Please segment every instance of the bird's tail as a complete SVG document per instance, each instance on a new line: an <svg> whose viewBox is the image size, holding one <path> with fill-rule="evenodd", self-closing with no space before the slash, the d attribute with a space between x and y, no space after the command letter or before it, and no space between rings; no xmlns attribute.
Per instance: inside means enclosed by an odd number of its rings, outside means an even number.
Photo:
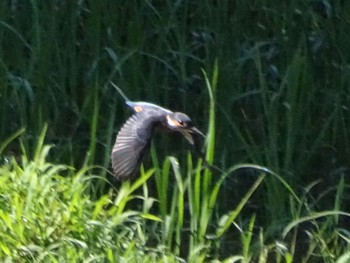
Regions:
<svg viewBox="0 0 350 263"><path fill-rule="evenodd" d="M111 81L110 84L111 82L111 84L118 92L123 98L126 102L129 102L130 100L128 98L118 86Z"/></svg>

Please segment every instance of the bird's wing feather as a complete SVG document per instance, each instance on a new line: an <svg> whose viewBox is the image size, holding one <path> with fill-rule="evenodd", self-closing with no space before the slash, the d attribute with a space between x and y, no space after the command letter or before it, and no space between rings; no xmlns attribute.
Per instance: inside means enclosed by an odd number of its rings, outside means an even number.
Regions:
<svg viewBox="0 0 350 263"><path fill-rule="evenodd" d="M138 171L144 155L148 150L152 136L155 123L155 116L146 111L142 111L131 116L122 127L117 135L115 144L112 151L112 165L115 176L120 180L129 179L136 175Z"/></svg>
<svg viewBox="0 0 350 263"><path fill-rule="evenodd" d="M151 112L159 114L160 113L166 113L168 114L172 112L169 110L152 103L144 102L140 101L138 102L130 101L126 101L126 104L133 109L134 112L138 112L145 111Z"/></svg>

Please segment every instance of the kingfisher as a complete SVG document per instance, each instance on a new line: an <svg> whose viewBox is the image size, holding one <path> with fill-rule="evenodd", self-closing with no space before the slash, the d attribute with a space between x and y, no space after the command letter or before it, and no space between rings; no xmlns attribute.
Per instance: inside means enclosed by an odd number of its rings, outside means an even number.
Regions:
<svg viewBox="0 0 350 263"><path fill-rule="evenodd" d="M132 109L134 113L122 126L117 134L115 143L113 147L111 156L113 172L116 178L121 181L131 179L138 175L139 169L144 157L149 150L151 141L155 131L158 130L172 132L178 132L182 134L189 143L198 149L198 143L205 138L204 134L194 126L191 119L186 114L179 112L174 112L154 104L146 102L131 102L118 86L111 82L111 83L121 96L125 99L126 105Z"/></svg>

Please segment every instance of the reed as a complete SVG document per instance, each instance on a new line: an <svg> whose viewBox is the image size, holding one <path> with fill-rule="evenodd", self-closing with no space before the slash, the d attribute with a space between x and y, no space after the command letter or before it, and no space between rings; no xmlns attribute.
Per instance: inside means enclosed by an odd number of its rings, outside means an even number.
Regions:
<svg viewBox="0 0 350 263"><path fill-rule="evenodd" d="M347 227L349 206L348 168L350 152L349 125L349 18L350 6L348 1L255 1L143 1L103 2L95 0L81 1L1 1L0 6L0 175L1 236L0 257L2 261L78 261L91 255L91 261L119 261L133 258L137 261L150 262L206 261L215 260L230 262L318 262L346 262L349 243ZM108 84L111 80L118 84L131 99L149 101L171 109L186 112L207 135L205 149L207 162L222 171L213 173L198 156L186 152L185 143L162 138L152 149L152 164L145 163L145 170L139 181L128 184L111 184L109 180L110 154L117 130L130 114L113 89ZM48 228L46 222L53 222L53 228Z"/></svg>

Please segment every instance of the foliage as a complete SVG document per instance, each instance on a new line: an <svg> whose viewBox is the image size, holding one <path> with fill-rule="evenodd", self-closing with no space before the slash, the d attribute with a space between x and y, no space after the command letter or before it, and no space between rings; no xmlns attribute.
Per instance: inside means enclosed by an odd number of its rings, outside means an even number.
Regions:
<svg viewBox="0 0 350 263"><path fill-rule="evenodd" d="M0 2L0 138L3 143L0 147L0 197L2 257L10 261L25 260L73 261L78 258L100 261L115 261L125 259L171 261L212 260L270 262L347 262L349 244L348 217L350 145L349 140L349 72L350 50L349 23L350 1L304 0L286 1L168 1L44 1L40 0L22 1L9 0ZM153 170L146 171L138 182L120 185L110 184L108 170L111 150L116 131L128 115L122 101L108 84L112 79L131 99L154 102L171 109L188 113L199 128L207 133L206 160L218 169L215 173L195 156L184 154L185 145L177 138L158 138L152 153L154 177L147 181ZM46 230L47 222L52 223L52 229ZM76 172L72 167L82 167Z"/></svg>
<svg viewBox="0 0 350 263"><path fill-rule="evenodd" d="M1 185L0 208L1 235L0 242L0 257L2 262L21 262L32 261L39 262L75 262L82 259L98 262L102 260L113 262L133 258L141 260L145 255L141 248L146 244L145 236L141 235L144 222L143 217L147 217L147 213L142 213L131 210L124 210L125 203L140 197L132 195L133 191L151 175L152 171L147 173L137 182L130 187L125 186L121 188L118 194L114 197L111 193L101 196L97 201L92 201L86 191L92 178L85 176L86 168L73 172L69 167L48 163L45 159L51 147L38 142L35 156L31 159L24 155L21 161L22 166L13 158L1 167L0 174ZM157 255L153 253L148 254L150 260ZM67 170L70 176L61 176Z"/></svg>

